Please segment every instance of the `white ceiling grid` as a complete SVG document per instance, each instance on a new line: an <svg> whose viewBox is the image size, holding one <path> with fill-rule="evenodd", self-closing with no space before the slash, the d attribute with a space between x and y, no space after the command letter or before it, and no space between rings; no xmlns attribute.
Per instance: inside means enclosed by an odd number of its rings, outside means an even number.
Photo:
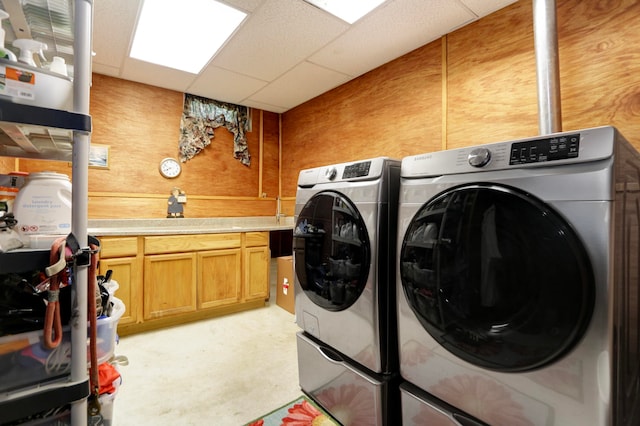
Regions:
<svg viewBox="0 0 640 426"><path fill-rule="evenodd" d="M510 4L516 0L388 0L368 15L351 25L301 0L223 0L228 4L250 14L234 35L198 76L128 58L128 54L142 0L95 0L93 68L94 72L279 113L283 112L432 41L453 30L476 20ZM185 36L185 43L199 42Z"/></svg>

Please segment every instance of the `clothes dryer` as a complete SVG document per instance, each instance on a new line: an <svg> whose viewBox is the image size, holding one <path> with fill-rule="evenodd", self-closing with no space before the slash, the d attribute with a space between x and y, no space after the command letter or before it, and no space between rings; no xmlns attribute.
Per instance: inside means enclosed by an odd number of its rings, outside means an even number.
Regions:
<svg viewBox="0 0 640 426"><path fill-rule="evenodd" d="M640 154L612 127L602 127L407 157L402 162L399 208L397 281L400 371L403 378L442 402L492 426L537 425L556 426L579 425L640 425L638 397L640 340L638 322L638 254L640 203Z"/></svg>
<svg viewBox="0 0 640 426"><path fill-rule="evenodd" d="M397 372L397 337L395 291L395 252L400 161L381 157L372 159L304 170L300 171L296 200L296 220L293 237L293 249L295 276L295 310L297 323L304 331L372 372L384 374Z"/></svg>

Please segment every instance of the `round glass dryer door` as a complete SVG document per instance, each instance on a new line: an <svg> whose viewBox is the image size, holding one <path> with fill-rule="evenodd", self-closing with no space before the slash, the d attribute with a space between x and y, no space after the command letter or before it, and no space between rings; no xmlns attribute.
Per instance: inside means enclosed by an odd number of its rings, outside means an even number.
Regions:
<svg viewBox="0 0 640 426"><path fill-rule="evenodd" d="M298 217L293 236L293 246L295 254L295 271L300 284L307 296L316 304L330 311L338 311L346 309L356 301L365 288L370 264L370 243L364 222L351 201L339 192L325 191L316 194L305 204Z"/></svg>
<svg viewBox="0 0 640 426"><path fill-rule="evenodd" d="M561 216L539 200L517 189L495 185L473 184L450 189L423 205L414 217L404 237L400 258L401 277L404 293L413 311L425 329L444 347L458 357L478 366L499 371L524 371L541 367L560 357L572 348L584 333L590 319L594 303L595 286L591 264L582 244L572 229Z"/></svg>

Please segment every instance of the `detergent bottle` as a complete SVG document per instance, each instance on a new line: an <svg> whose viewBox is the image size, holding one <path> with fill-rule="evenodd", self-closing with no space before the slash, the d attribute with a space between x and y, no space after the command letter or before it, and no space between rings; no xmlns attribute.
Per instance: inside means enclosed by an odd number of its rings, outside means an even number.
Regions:
<svg viewBox="0 0 640 426"><path fill-rule="evenodd" d="M5 48L4 44L5 40L5 31L2 27L3 20L8 18L9 14L3 10L0 9L0 58L1 58L16 62L17 59L15 54L9 50Z"/></svg>
<svg viewBox="0 0 640 426"><path fill-rule="evenodd" d="M35 247L31 243L31 237L47 235L51 236L68 234L71 230L72 185L67 175L54 172L40 172L29 174L24 185L17 194L13 204L13 213L18 222L16 228L25 245Z"/></svg>
<svg viewBox="0 0 640 426"><path fill-rule="evenodd" d="M17 39L13 41L13 46L20 49L20 53L18 57L18 61L29 65L34 67L38 67L33 58L33 56L36 52L44 62L47 59L44 57L43 50L47 50L48 46L44 43L35 40L29 39Z"/></svg>

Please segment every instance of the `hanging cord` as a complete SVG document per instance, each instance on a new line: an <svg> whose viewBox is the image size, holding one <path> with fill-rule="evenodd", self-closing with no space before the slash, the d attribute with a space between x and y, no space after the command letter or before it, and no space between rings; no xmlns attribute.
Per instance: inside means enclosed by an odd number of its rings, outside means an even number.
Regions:
<svg viewBox="0 0 640 426"><path fill-rule="evenodd" d="M70 259L74 260L81 251L77 241L71 233L68 237L57 238L52 245L50 257L51 266L45 268L45 273L49 278L49 290L48 301L45 315L44 344L47 349L55 349L62 340L62 328L60 312L59 297L60 277L66 277L67 260L66 255L68 245L70 249ZM90 367L89 378L91 395L88 400L88 409L89 415L94 416L100 414L101 407L98 399L100 386L97 351L97 310L95 297L97 290L97 272L100 246L100 242L94 237L89 236L90 261L89 261L87 297L88 307Z"/></svg>
<svg viewBox="0 0 640 426"><path fill-rule="evenodd" d="M88 401L88 413L92 416L97 416L101 409L99 399L100 382L99 375L97 349L97 310L95 296L97 289L97 272L99 256L99 244L89 244L91 251L91 257L88 274L88 313L90 329L90 380L91 394Z"/></svg>
<svg viewBox="0 0 640 426"><path fill-rule="evenodd" d="M47 303L45 314L45 320L43 332L43 340L44 346L48 349L53 349L59 346L62 340L63 331L62 327L59 297L60 279L64 274L63 272L66 268L66 237L62 237L55 240L51 247L50 256L50 260L51 266L45 268L45 274L50 278Z"/></svg>
<svg viewBox="0 0 640 426"><path fill-rule="evenodd" d="M71 343L66 341L50 352L45 361L45 372L50 376L56 374L64 373L70 370L71 366Z"/></svg>

